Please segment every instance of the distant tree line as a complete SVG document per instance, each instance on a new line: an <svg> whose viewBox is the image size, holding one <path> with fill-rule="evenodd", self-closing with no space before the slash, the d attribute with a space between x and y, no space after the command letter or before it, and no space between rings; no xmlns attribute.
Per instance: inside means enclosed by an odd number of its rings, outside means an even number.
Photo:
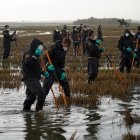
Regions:
<svg viewBox="0 0 140 140"><path fill-rule="evenodd" d="M86 24L91 25L100 25L98 24L105 25L118 25L118 20L120 19L116 18L98 18L90 17L92 18L84 19L79 19L73 22L73 24L77 25L81 24L88 25ZM127 20L128 23L132 22L130 21L132 20Z"/></svg>

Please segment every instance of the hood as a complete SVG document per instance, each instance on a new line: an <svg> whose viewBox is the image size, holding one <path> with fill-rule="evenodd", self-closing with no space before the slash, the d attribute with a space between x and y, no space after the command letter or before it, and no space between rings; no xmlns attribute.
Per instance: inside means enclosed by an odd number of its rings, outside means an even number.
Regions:
<svg viewBox="0 0 140 140"><path fill-rule="evenodd" d="M127 33L131 34L129 29L126 29L124 33L124 35Z"/></svg>
<svg viewBox="0 0 140 140"><path fill-rule="evenodd" d="M35 51L39 45L43 45L43 42L36 38L33 38L33 39L30 44L30 52L33 54L35 54Z"/></svg>
<svg viewBox="0 0 140 140"><path fill-rule="evenodd" d="M63 40L60 40L56 42L55 45L55 47L56 45L58 49L63 50L62 41Z"/></svg>

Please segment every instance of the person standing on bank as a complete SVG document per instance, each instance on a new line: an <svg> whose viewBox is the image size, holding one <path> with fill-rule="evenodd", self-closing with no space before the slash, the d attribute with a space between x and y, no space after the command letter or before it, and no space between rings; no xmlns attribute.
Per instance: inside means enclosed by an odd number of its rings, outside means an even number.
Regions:
<svg viewBox="0 0 140 140"><path fill-rule="evenodd" d="M59 27L57 27L54 32L53 35L53 42L55 43L62 40L62 34L60 30L59 31Z"/></svg>
<svg viewBox="0 0 140 140"><path fill-rule="evenodd" d="M10 28L9 25L5 25L5 28L3 32L3 58L2 56L3 60L4 60L8 59L10 52L11 42L16 40L16 33L14 32L11 36L9 32L10 32Z"/></svg>
<svg viewBox="0 0 140 140"><path fill-rule="evenodd" d="M102 27L100 24L97 30L97 39L102 41L103 42Z"/></svg>
<svg viewBox="0 0 140 140"><path fill-rule="evenodd" d="M89 32L87 29L87 26L85 25L82 32L82 43L83 51L83 55L87 54L86 53L86 40L88 36Z"/></svg>
<svg viewBox="0 0 140 140"><path fill-rule="evenodd" d="M125 66L127 70L127 73L130 73L131 71L131 69L133 57L136 59L137 55L135 51L134 43L133 42L131 36L130 30L128 29L126 29L123 36L122 35L118 41L118 46L117 46L121 53L121 54L120 69L119 67L120 73L121 71L123 74L124 71Z"/></svg>
<svg viewBox="0 0 140 140"><path fill-rule="evenodd" d="M67 38L71 37L70 36L69 30L68 29L66 25L64 25L63 29L61 31L62 39Z"/></svg>
<svg viewBox="0 0 140 140"><path fill-rule="evenodd" d="M103 47L100 48L100 44L103 42L100 40L95 40L94 32L92 29L89 33L88 37L86 41L86 47L88 58L87 57L88 61L88 84L89 84L93 83L96 78L98 74L99 61L101 53L105 51L105 48Z"/></svg>

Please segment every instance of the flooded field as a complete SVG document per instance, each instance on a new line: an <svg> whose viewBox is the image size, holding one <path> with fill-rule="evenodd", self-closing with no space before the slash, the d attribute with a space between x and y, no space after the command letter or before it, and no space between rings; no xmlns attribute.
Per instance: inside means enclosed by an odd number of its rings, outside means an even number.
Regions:
<svg viewBox="0 0 140 140"><path fill-rule="evenodd" d="M69 140L73 133L76 131L76 138L79 140L121 140L125 134L129 132L138 136L140 132L140 101L139 103L140 95L140 87L136 86L132 91L132 95L128 98L123 101L118 99L114 99L114 100L110 97L99 97L100 104L92 108L88 108L77 106L70 106L65 109L62 105L57 111L52 97L50 93L48 97L47 96L46 102L43 113L40 115L38 115L33 112L22 112L22 104L25 97L25 89L23 85L18 92L16 89L10 90L6 89L1 91L0 96L0 140L29 140L33 139L37 140L41 139L42 140ZM130 119L126 117L126 112L130 113L132 120L128 120L128 122L124 119ZM54 93L58 94L58 89L56 85L52 88L57 92ZM32 109L34 111L34 105Z"/></svg>
<svg viewBox="0 0 140 140"><path fill-rule="evenodd" d="M37 114L34 112L35 108L35 103L32 107L32 111L28 112L24 112L22 111L26 88L21 81L21 61L23 53L28 49L28 45L33 37L36 37L44 41L47 47L52 43L52 34L55 27L44 27L40 28L38 27L26 28L17 28L18 33L18 43L19 53L15 54L16 47L14 43L12 43L10 56L8 61L4 63L0 62L0 140L140 140L140 75L139 77L140 69L134 67L131 74L120 74L123 79L121 82L115 74L114 70L104 56L101 55L99 73L97 79L93 85L89 85L86 83L87 77L87 58L82 55L82 48L80 48L80 52L78 58L74 60L72 46L66 59L67 75L71 89L72 99L69 106L65 108L59 96L60 95L57 83L53 85L53 89L60 102L59 111L55 106L54 100L51 93L47 96L44 108L42 114ZM104 35L104 42L103 44L106 48L106 52L115 65L116 70L118 69L120 54L116 46L118 39L122 34L123 30L117 27L113 28L105 27L103 31ZM0 35L0 47L2 44L2 39ZM2 52L2 47L1 46L0 51Z"/></svg>

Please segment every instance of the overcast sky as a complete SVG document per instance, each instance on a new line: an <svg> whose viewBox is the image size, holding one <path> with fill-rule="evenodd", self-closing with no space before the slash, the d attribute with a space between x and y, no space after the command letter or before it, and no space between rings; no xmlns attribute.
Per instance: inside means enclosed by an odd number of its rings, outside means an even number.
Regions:
<svg viewBox="0 0 140 140"><path fill-rule="evenodd" d="M48 21L69 20L73 20L87 18L91 17L102 18L104 17L109 18L115 17L116 18L122 18L129 19L140 20L140 0L0 0L0 21Z"/></svg>

